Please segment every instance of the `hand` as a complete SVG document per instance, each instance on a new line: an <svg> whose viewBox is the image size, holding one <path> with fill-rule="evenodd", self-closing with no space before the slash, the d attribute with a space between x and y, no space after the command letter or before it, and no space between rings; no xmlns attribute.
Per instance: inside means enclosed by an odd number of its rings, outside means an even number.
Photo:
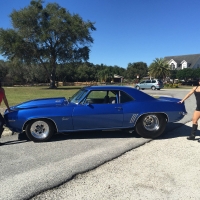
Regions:
<svg viewBox="0 0 200 200"><path fill-rule="evenodd" d="M182 100L178 102L177 103L181 104L179 103L183 103L183 102Z"/></svg>

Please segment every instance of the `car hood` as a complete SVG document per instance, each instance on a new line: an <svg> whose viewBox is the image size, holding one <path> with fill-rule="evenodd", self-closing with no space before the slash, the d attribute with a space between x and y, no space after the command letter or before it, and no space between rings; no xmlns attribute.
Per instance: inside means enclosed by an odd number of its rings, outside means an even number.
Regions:
<svg viewBox="0 0 200 200"><path fill-rule="evenodd" d="M68 104L68 102L66 98L64 97L57 97L55 98L48 98L36 99L24 102L20 104L16 105L12 107L11 106L11 110L17 110L30 108L47 107L56 106L60 106L66 104Z"/></svg>

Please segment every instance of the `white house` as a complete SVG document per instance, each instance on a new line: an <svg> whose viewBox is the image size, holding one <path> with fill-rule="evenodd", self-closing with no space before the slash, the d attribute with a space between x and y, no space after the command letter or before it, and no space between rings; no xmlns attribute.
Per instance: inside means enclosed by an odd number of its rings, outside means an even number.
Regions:
<svg viewBox="0 0 200 200"><path fill-rule="evenodd" d="M192 69L199 68L200 66L200 54L193 54L189 55L173 56L168 56L164 58L167 60L167 61L172 70L178 70L186 68L194 68Z"/></svg>

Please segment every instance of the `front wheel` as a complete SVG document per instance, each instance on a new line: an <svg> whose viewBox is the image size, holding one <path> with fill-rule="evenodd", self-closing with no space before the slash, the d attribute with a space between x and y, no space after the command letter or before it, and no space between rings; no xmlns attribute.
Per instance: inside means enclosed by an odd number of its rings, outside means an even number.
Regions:
<svg viewBox="0 0 200 200"><path fill-rule="evenodd" d="M49 140L53 135L55 131L55 127L53 123L49 120L45 119L36 119L38 120L34 120L30 121L26 127L25 131L28 138L33 141L36 142L44 142Z"/></svg>
<svg viewBox="0 0 200 200"><path fill-rule="evenodd" d="M138 86L135 87L137 88L135 89L140 90L140 87Z"/></svg>
<svg viewBox="0 0 200 200"><path fill-rule="evenodd" d="M156 114L152 113L154 114L146 114L140 117L138 121L137 120L136 128L136 132L140 135L145 138L155 138L159 136L164 132L166 125L167 121L163 114Z"/></svg>

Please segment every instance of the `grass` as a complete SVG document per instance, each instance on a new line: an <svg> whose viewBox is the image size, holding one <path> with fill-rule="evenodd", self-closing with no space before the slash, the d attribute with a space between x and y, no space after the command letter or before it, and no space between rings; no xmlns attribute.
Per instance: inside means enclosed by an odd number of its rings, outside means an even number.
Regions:
<svg viewBox="0 0 200 200"><path fill-rule="evenodd" d="M50 89L44 86L40 86L42 87L4 87L9 105L12 106L20 103L26 101L33 99L41 98L56 97L64 97L68 98L70 97L77 91L82 87L80 86L67 86L59 87L56 89ZM192 86L180 86L179 89L188 89L192 88ZM6 108L5 104L2 101L1 108ZM178 88L174 88L172 89L176 89Z"/></svg>
<svg viewBox="0 0 200 200"><path fill-rule="evenodd" d="M42 86L44 87L4 87L4 88L7 98L9 105L12 106L20 103L26 101L33 99L43 98L54 97L64 97L68 98L72 96L75 92L81 88L82 87L68 87L66 86L60 87L57 89L50 89L46 87ZM0 107L6 108L6 107L3 101Z"/></svg>

